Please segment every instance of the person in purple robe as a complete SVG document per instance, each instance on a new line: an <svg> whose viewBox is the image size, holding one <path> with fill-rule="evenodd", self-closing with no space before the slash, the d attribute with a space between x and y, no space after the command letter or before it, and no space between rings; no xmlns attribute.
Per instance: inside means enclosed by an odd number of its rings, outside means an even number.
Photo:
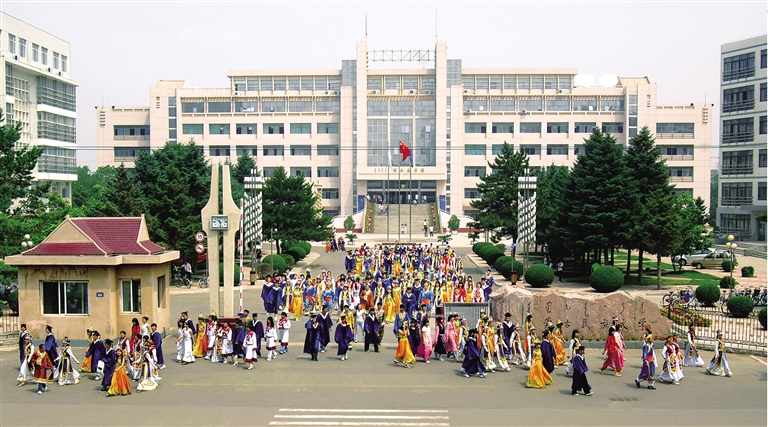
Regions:
<svg viewBox="0 0 768 427"><path fill-rule="evenodd" d="M408 327L409 331L408 339L411 347L412 352L414 355L418 352L418 348L421 343L421 331L416 320L415 319L411 319Z"/></svg>
<svg viewBox="0 0 768 427"><path fill-rule="evenodd" d="M547 372L551 374L555 368L555 361L556 353L553 345L549 339L551 335L549 331L545 329L543 336L543 340L541 343L542 363Z"/></svg>
<svg viewBox="0 0 768 427"><path fill-rule="evenodd" d="M511 338L516 326L511 320L511 313L507 312L504 316L504 320L502 323L502 335L504 343L506 347L503 353L507 356L510 356L512 352L512 347Z"/></svg>
<svg viewBox="0 0 768 427"><path fill-rule="evenodd" d="M479 377L484 378L485 374L482 367L480 355L480 350L478 346L477 339L478 330L473 328L469 332L466 344L463 351L464 359L461 370L463 376L469 378L471 374L477 373Z"/></svg>
<svg viewBox="0 0 768 427"><path fill-rule="evenodd" d="M104 345L105 343L106 352L101 360L104 362L102 385L102 387L100 391L104 392L108 390L111 384L115 368L116 360L116 354L112 346L113 342L109 339L106 339Z"/></svg>
<svg viewBox="0 0 768 427"><path fill-rule="evenodd" d="M311 355L311 360L318 361L317 357L321 345L320 340L320 329L317 317L317 315L312 315L310 319L305 323L306 333L303 352Z"/></svg>
<svg viewBox="0 0 768 427"><path fill-rule="evenodd" d="M25 351L25 339L29 337L31 341L31 338L29 332L27 330L26 324L21 324L20 326L19 343L20 363L26 358Z"/></svg>
<svg viewBox="0 0 768 427"><path fill-rule="evenodd" d="M374 346L374 351L379 353L379 347L380 341L378 333L379 329L382 327L378 319L375 315L375 308L370 308L366 317L364 325L364 331L365 335L364 348L365 352L369 352L369 348L371 344Z"/></svg>
<svg viewBox="0 0 768 427"><path fill-rule="evenodd" d="M233 335L233 365L237 365L238 356L245 359L245 350L243 345L245 340L245 332L243 327L243 323L241 319L236 319L236 328Z"/></svg>
<svg viewBox="0 0 768 427"><path fill-rule="evenodd" d="M152 322L151 327L152 332L151 334L151 338L155 347L158 369L165 369L163 353L162 348L162 336L157 330L157 324Z"/></svg>
<svg viewBox="0 0 768 427"><path fill-rule="evenodd" d="M104 344L100 339L100 335L98 331L93 331L91 336L95 338L91 344L86 352L85 357L91 356L91 365L93 372L96 372L99 362L104 356L106 352L106 348ZM97 373L94 379L97 381L101 379L101 376Z"/></svg>
<svg viewBox="0 0 768 427"><path fill-rule="evenodd" d="M275 301L277 292L270 281L267 281L262 288L261 297L263 301L266 314L267 313L276 313Z"/></svg>
<svg viewBox="0 0 768 427"><path fill-rule="evenodd" d="M331 330L333 326L333 322L329 313L328 312L328 307L324 305L322 308L321 314L317 315L317 321L319 334L319 338L321 346L320 349L320 353L324 353L327 346L330 342L330 336Z"/></svg>
<svg viewBox="0 0 768 427"><path fill-rule="evenodd" d="M408 320L411 320L414 314L417 309L417 302L418 300L416 294L413 293L413 289L409 287L406 291L406 294L402 296L402 303L405 307L406 316Z"/></svg>
<svg viewBox="0 0 768 427"><path fill-rule="evenodd" d="M261 357L261 353L260 351L261 347L261 343L265 336L263 324L258 318L258 314L253 312L251 321L253 330L255 334L256 340L256 353L258 357Z"/></svg>
<svg viewBox="0 0 768 427"><path fill-rule="evenodd" d="M584 355L585 351L585 346L580 346L577 350L577 355L573 358L571 362L573 365L572 391L572 395L577 395L579 390L583 390L584 394L588 396L592 394L591 387L587 380L586 373L588 370Z"/></svg>
<svg viewBox="0 0 768 427"><path fill-rule="evenodd" d="M341 360L347 360L348 358L349 343L354 341L354 335L348 322L346 316L342 313L340 322L337 326L334 338L335 341L338 345L338 349L337 354Z"/></svg>
<svg viewBox="0 0 768 427"><path fill-rule="evenodd" d="M50 325L46 325L45 330L46 330L45 349L50 361L54 364L54 371L57 367L59 362L55 362L59 355L58 354L55 336L52 332L52 328Z"/></svg>

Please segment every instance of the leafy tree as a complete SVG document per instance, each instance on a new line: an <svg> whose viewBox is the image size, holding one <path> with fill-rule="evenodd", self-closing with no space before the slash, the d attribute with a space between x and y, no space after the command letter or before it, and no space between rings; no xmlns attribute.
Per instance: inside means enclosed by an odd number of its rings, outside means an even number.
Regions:
<svg viewBox="0 0 768 427"><path fill-rule="evenodd" d="M460 220L456 215L452 215L449 220L448 222L448 226L451 230L455 231L459 229L460 225Z"/></svg>
<svg viewBox="0 0 768 427"><path fill-rule="evenodd" d="M345 230L353 230L355 226L355 222L352 216L350 215L345 218L345 219L343 224L345 228Z"/></svg>
<svg viewBox="0 0 768 427"><path fill-rule="evenodd" d="M473 222L473 227L492 231L492 241L497 242L509 235L516 243L518 235L518 178L526 175L529 165L529 157L522 151L514 152L512 147L504 141L501 152L493 161L488 163L492 173L488 175L481 177L478 186L481 198L470 203L472 207L478 210Z"/></svg>
<svg viewBox="0 0 768 427"><path fill-rule="evenodd" d="M244 186L245 184L245 177L250 176L252 170L256 170L256 175L260 176L258 169L256 169L256 162L253 157L248 154L249 153L245 153L238 157L235 165L231 168L232 174L232 178L241 185Z"/></svg>
<svg viewBox="0 0 768 427"><path fill-rule="evenodd" d="M0 127L0 212L7 214L11 213L13 200L28 197L34 189L30 188L33 178L32 172L44 149L37 147L17 146L21 130L21 122L14 124L5 124ZM0 122L4 121L1 109L0 111Z"/></svg>
<svg viewBox="0 0 768 427"><path fill-rule="evenodd" d="M564 257L568 255L568 212L571 206L567 202L566 195L570 179L570 171L568 167L551 165L547 170L540 173L537 182L537 242L547 245L549 256L554 257Z"/></svg>
<svg viewBox="0 0 768 427"><path fill-rule="evenodd" d="M712 178L710 188L710 206L709 224L712 228L716 226L717 213L717 209L719 197L719 174L717 174Z"/></svg>
<svg viewBox="0 0 768 427"><path fill-rule="evenodd" d="M644 195L645 208L642 223L643 231L648 234L639 245L649 252L656 254L657 284L657 289L661 289L661 257L672 255L679 248L682 241L682 236L681 232L683 220L679 206L675 206L675 197L664 188L659 188L648 195ZM638 278L642 279L642 253L641 251Z"/></svg>
<svg viewBox="0 0 768 427"><path fill-rule="evenodd" d="M696 250L706 249L714 245L710 234L707 230L703 221L701 208L689 193L682 193L675 196L675 205L679 212L681 218L680 227L676 232L680 237L680 241L675 254L689 254Z"/></svg>
<svg viewBox="0 0 768 427"><path fill-rule="evenodd" d="M276 240L278 250L281 250L281 241L323 241L330 236L329 228L332 218L322 215L322 208L318 206L319 196L314 192L312 184L305 180L304 176L288 176L283 167L278 167L272 177L266 179L263 191L263 225L265 230L274 229L278 230L272 235Z"/></svg>
<svg viewBox="0 0 768 427"><path fill-rule="evenodd" d="M73 207L78 207L89 206L94 203L98 203L98 200L115 176L117 172L116 168L109 166L100 167L95 171L91 171L88 166L82 166L77 168L77 181L72 184L72 203Z"/></svg>

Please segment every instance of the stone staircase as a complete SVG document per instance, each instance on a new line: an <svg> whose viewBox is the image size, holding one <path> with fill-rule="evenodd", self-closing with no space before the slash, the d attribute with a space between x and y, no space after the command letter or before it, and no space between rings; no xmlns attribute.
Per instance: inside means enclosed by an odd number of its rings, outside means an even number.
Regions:
<svg viewBox="0 0 768 427"><path fill-rule="evenodd" d="M418 205L389 205L389 231L393 240L397 239L400 232L400 224L404 223L408 225L409 234L417 236L423 236L423 222L426 218L428 225L432 223L429 214L429 204L420 204ZM380 214L377 208L374 211L374 223L373 232L377 234L387 234L387 217L386 213ZM437 236L439 230L434 230ZM401 217L398 220L398 211ZM411 220L409 223L409 214Z"/></svg>

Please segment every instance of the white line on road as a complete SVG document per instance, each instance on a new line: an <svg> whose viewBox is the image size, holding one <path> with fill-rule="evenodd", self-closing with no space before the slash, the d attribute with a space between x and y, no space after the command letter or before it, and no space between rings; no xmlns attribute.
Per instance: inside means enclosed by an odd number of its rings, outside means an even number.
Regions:
<svg viewBox="0 0 768 427"><path fill-rule="evenodd" d="M751 357L756 360L763 364L768 365L768 363L753 355Z"/></svg>
<svg viewBox="0 0 768 427"><path fill-rule="evenodd" d="M294 419L394 419L408 419L412 420L421 419L449 419L449 416L439 416L429 415L419 416L397 415L275 415L274 418L281 418L285 419L289 418Z"/></svg>
<svg viewBox="0 0 768 427"><path fill-rule="evenodd" d="M383 422L330 422L324 421L296 422L287 422L273 421L269 423L269 425L296 426L312 426L316 425L327 426L396 426L429 427L447 427L451 425L448 423L411 423L403 422L405 423Z"/></svg>
<svg viewBox="0 0 768 427"><path fill-rule="evenodd" d="M281 412L328 412L351 413L375 413L379 412L386 413L447 413L449 410L400 410L384 409L380 410L372 409L305 409L283 408L278 410Z"/></svg>

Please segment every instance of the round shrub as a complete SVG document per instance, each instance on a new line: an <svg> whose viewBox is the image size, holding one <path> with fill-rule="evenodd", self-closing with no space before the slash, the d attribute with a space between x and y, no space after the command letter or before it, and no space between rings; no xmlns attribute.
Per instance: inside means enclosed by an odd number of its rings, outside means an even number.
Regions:
<svg viewBox="0 0 768 427"><path fill-rule="evenodd" d="M743 277L754 277L754 267L750 266L746 266L741 269L742 278Z"/></svg>
<svg viewBox="0 0 768 427"><path fill-rule="evenodd" d="M235 285L238 285L240 281L240 271L239 264L235 262L234 267L234 276L233 281ZM224 265L223 263L219 263L219 284L223 286L224 274Z"/></svg>
<svg viewBox="0 0 768 427"><path fill-rule="evenodd" d="M589 280L590 286L597 291L603 293L614 292L622 287L624 280L624 276L621 270L614 266L601 266L592 273Z"/></svg>
<svg viewBox="0 0 768 427"><path fill-rule="evenodd" d="M754 304L753 300L749 297L745 296L735 296L727 299L727 306L728 310L734 318L745 318L749 316L752 312L754 308Z"/></svg>
<svg viewBox="0 0 768 427"><path fill-rule="evenodd" d="M535 264L525 271L525 281L535 288L541 288L550 286L555 278L553 269L546 265L542 264Z"/></svg>
<svg viewBox="0 0 768 427"><path fill-rule="evenodd" d="M725 276L721 278L719 283L719 287L723 289L733 289L738 283L735 279L729 276Z"/></svg>
<svg viewBox="0 0 768 427"><path fill-rule="evenodd" d="M307 253L307 255L312 252L311 251L312 248L310 243L305 241L302 241L295 244L303 248L306 255Z"/></svg>
<svg viewBox="0 0 768 427"><path fill-rule="evenodd" d="M284 260L286 264L287 267L290 268L295 264L296 260L292 255L285 253L280 254L280 255Z"/></svg>
<svg viewBox="0 0 768 427"><path fill-rule="evenodd" d="M19 313L18 294L18 289L16 289L11 292L8 298L7 304L8 302L9 307L13 313Z"/></svg>
<svg viewBox="0 0 768 427"><path fill-rule="evenodd" d="M277 254L270 254L263 258L262 261L263 264L266 264L274 267L273 270L274 272L281 273L287 268L286 262L285 262L284 258Z"/></svg>
<svg viewBox="0 0 768 427"><path fill-rule="evenodd" d="M729 260L726 260L722 262L721 266L724 272L731 272L734 268L734 264L733 262Z"/></svg>
<svg viewBox="0 0 768 427"><path fill-rule="evenodd" d="M478 254L479 256L485 260L486 260L487 255L493 252L501 252L499 249L491 245L487 246L485 246L479 249Z"/></svg>
<svg viewBox="0 0 768 427"><path fill-rule="evenodd" d="M759 311L758 318L760 323L764 330L768 328L768 321L767 317L768 315L768 311L766 307L764 307Z"/></svg>
<svg viewBox="0 0 768 427"><path fill-rule="evenodd" d="M698 302L707 307L712 307L714 303L718 301L720 297L720 291L719 287L713 283L706 283L697 287L695 293L696 298Z"/></svg>
<svg viewBox="0 0 768 427"><path fill-rule="evenodd" d="M510 256L505 255L498 258L493 265L496 270L500 272L501 268L501 267L504 263L509 262L511 266L511 261L514 259ZM511 267L510 270L511 272Z"/></svg>
<svg viewBox="0 0 768 427"><path fill-rule="evenodd" d="M472 249L475 254L479 254L479 249L483 247L486 247L493 244L486 242L478 242L473 245Z"/></svg>
<svg viewBox="0 0 768 427"><path fill-rule="evenodd" d="M516 273L518 277L518 278L522 278L523 274L524 267L523 263L514 259L513 258L512 265L512 273Z"/></svg>
<svg viewBox="0 0 768 427"><path fill-rule="evenodd" d="M487 263L492 266L495 266L496 261L500 258L504 256L504 252L500 251L496 252L489 253L486 259Z"/></svg>
<svg viewBox="0 0 768 427"><path fill-rule="evenodd" d="M306 257L306 253L303 248L297 245L296 245L284 252L284 253L288 255L291 255L296 261L304 259Z"/></svg>

